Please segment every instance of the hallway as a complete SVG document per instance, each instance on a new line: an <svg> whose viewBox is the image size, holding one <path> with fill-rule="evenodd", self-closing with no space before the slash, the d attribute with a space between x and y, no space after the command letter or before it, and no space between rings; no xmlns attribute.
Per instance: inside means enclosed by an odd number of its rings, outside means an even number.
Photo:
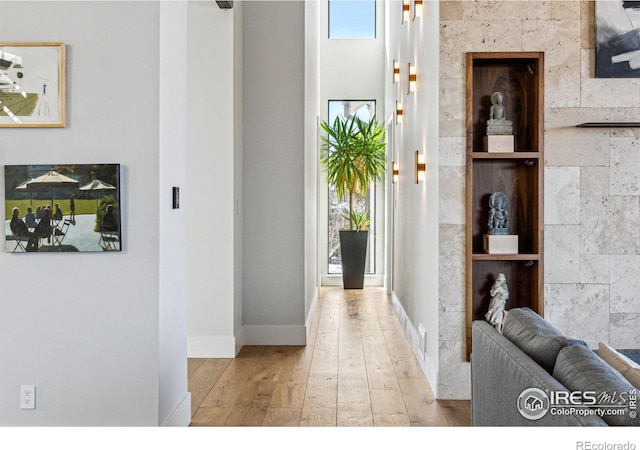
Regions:
<svg viewBox="0 0 640 450"><path fill-rule="evenodd" d="M341 427L364 426L470 426L470 401L436 401L405 337L390 300L383 289L345 290L340 287L321 288L307 346L245 346L235 359L189 359L189 390L192 395L192 426L336 426Z"/></svg>

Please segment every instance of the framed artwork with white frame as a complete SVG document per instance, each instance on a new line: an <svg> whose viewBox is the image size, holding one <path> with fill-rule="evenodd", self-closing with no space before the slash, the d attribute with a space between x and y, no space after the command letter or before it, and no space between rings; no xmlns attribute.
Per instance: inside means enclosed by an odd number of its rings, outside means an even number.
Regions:
<svg viewBox="0 0 640 450"><path fill-rule="evenodd" d="M58 42L31 42L29 43L0 43L0 127L66 127L66 44Z"/></svg>

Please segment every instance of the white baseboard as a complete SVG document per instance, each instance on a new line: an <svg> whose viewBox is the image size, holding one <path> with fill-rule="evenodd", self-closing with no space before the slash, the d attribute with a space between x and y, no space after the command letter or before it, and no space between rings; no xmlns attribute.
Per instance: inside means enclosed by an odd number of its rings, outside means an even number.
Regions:
<svg viewBox="0 0 640 450"><path fill-rule="evenodd" d="M305 323L306 329L306 334L305 338L308 343L309 335L313 319L317 305L319 293L319 288L316 286L313 296L309 310L306 319Z"/></svg>
<svg viewBox="0 0 640 450"><path fill-rule="evenodd" d="M187 391L187 394L174 410L169 416L162 424L161 426L166 427L188 427L191 422L191 393Z"/></svg>
<svg viewBox="0 0 640 450"><path fill-rule="evenodd" d="M187 354L189 358L233 358L237 355L236 348L236 340L234 337L230 337L206 335L191 335L187 337Z"/></svg>
<svg viewBox="0 0 640 450"><path fill-rule="evenodd" d="M392 292L392 304L400 322L403 326L404 332L407 338L419 364L436 398L438 398L438 371L427 353L423 354L424 358L420 355L419 344L419 339L417 329L411 322L395 292Z"/></svg>
<svg viewBox="0 0 640 450"><path fill-rule="evenodd" d="M245 345L306 345L307 326L258 326L244 325L244 333Z"/></svg>

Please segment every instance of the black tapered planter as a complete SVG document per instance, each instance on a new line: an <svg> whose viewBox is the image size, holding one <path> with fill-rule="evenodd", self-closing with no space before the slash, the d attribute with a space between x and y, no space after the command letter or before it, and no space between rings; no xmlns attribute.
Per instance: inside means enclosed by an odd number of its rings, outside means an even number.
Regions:
<svg viewBox="0 0 640 450"><path fill-rule="evenodd" d="M368 231L360 231L340 230L340 240L342 264L342 269L343 285L344 289L363 289L368 239Z"/></svg>

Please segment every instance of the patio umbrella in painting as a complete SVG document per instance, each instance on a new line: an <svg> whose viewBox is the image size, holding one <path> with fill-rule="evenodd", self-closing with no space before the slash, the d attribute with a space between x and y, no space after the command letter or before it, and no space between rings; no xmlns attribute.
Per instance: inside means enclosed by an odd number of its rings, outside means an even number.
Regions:
<svg viewBox="0 0 640 450"><path fill-rule="evenodd" d="M18 191L26 191L28 182L32 180L33 179L29 179L25 181L16 186L15 190ZM33 191L31 191L30 202L30 206L34 205L33 204Z"/></svg>
<svg viewBox="0 0 640 450"><path fill-rule="evenodd" d="M96 204L98 201L98 192L103 192L107 191L116 190L116 187L99 179L96 179L88 184L79 188L80 191L94 191L96 196Z"/></svg>
<svg viewBox="0 0 640 450"><path fill-rule="evenodd" d="M55 171L51 170L40 176L27 180L16 187L17 191L37 192L50 191L51 193L51 206L53 207L55 195L55 188L75 188L79 185L78 181L65 175L63 175Z"/></svg>

